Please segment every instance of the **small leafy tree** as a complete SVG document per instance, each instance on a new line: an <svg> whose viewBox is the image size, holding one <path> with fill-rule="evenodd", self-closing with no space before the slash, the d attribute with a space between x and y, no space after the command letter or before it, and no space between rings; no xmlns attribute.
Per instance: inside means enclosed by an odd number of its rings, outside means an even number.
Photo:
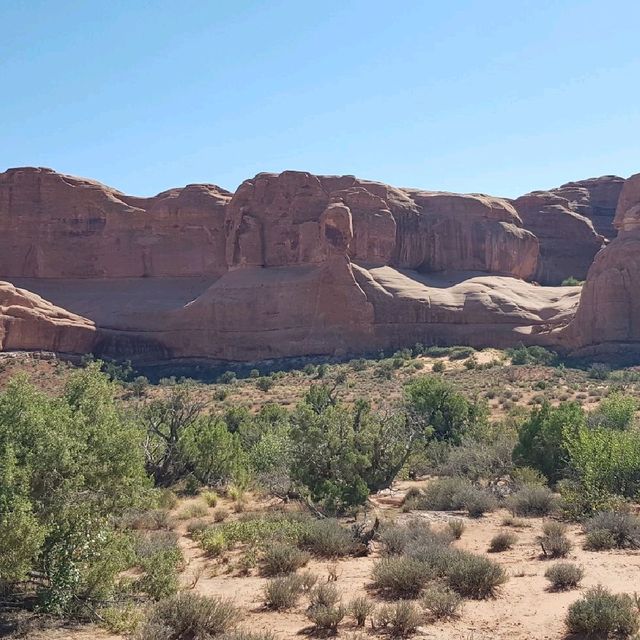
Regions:
<svg viewBox="0 0 640 640"><path fill-rule="evenodd" d="M576 403L562 403L556 408L545 402L541 407L533 409L529 417L522 425L519 431L518 442L514 451L514 458L518 464L527 465L543 473L550 481L555 482L562 478L566 472L568 461L568 452L566 446L566 436L580 428L585 422L585 415L581 407Z"/></svg>

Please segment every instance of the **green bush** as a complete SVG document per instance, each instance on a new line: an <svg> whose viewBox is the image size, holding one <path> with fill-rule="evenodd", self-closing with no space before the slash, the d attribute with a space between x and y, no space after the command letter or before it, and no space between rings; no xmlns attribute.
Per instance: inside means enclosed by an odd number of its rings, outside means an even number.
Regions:
<svg viewBox="0 0 640 640"><path fill-rule="evenodd" d="M460 553L456 560L450 568L447 576L449 587L462 596L475 599L485 599L494 596L498 588L507 581L507 576L500 565L485 557L469 553Z"/></svg>
<svg viewBox="0 0 640 640"><path fill-rule="evenodd" d="M562 403L557 407L553 407L545 401L539 408L534 408L525 422L521 425L518 435L518 442L514 450L514 460L519 464L530 466L543 474L552 482L557 482L565 475L569 453L567 449L566 439L567 435L585 424L585 414L578 403Z"/></svg>
<svg viewBox="0 0 640 640"><path fill-rule="evenodd" d="M558 358L556 353L539 346L520 346L520 347L507 350L507 354L511 359L512 364L517 365L540 365L551 366L555 364Z"/></svg>
<svg viewBox="0 0 640 640"><path fill-rule="evenodd" d="M584 529L587 536L587 548L594 550L613 548L640 548L640 519L631 513L620 511L599 512L585 522Z"/></svg>
<svg viewBox="0 0 640 640"><path fill-rule="evenodd" d="M421 612L415 604L405 601L400 601L392 604L383 605L379 608L374 617L374 628L387 631L392 637L407 637L415 633L422 620Z"/></svg>
<svg viewBox="0 0 640 640"><path fill-rule="evenodd" d="M62 396L55 397L39 392L22 377L12 379L0 395L0 581L6 589L36 573L39 577L36 586L43 610L60 615L82 614L86 598L99 604L112 596L122 571L128 568L131 552L127 534L116 529L131 510L137 511L153 497L145 471L139 431L120 411L115 401L116 387L99 371L100 363L94 363L71 374Z"/></svg>
<svg viewBox="0 0 640 640"><path fill-rule="evenodd" d="M400 556L392 556L377 561L373 568L372 576L375 588L394 598L416 598L429 581L434 577L433 572L425 563L410 557Z"/></svg>
<svg viewBox="0 0 640 640"><path fill-rule="evenodd" d="M308 563L310 556L307 552L301 550L287 542L277 542L270 545L265 549L262 560L262 571L265 576L276 576L291 573L304 566Z"/></svg>
<svg viewBox="0 0 640 640"><path fill-rule="evenodd" d="M595 511L606 510L614 498L634 498L640 491L640 439L633 430L623 431L605 428L590 428L582 426L567 433L565 439L569 459L579 483L575 496L587 511Z"/></svg>
<svg viewBox="0 0 640 640"><path fill-rule="evenodd" d="M268 376L257 378L256 383L256 387L260 390L264 392L268 392L275 385L275 381L272 377Z"/></svg>
<svg viewBox="0 0 640 640"><path fill-rule="evenodd" d="M624 594L614 594L600 585L585 593L581 599L570 605L566 619L566 623L569 632L590 637L599 637L606 638L612 636L626 638L636 634L639 628L638 619L638 609L631 597Z"/></svg>
<svg viewBox="0 0 640 640"><path fill-rule="evenodd" d="M440 360L437 361L432 364L432 372L437 373L441 373L445 371L446 369L446 365L444 361Z"/></svg>
<svg viewBox="0 0 640 640"><path fill-rule="evenodd" d="M597 410L590 417L590 426L598 426L613 429L624 430L630 428L633 424L638 406L638 401L633 397L624 395L618 392L614 392L606 398L602 400Z"/></svg>
<svg viewBox="0 0 640 640"><path fill-rule="evenodd" d="M418 425L422 432L436 439L459 443L463 435L473 423L486 417L483 405L472 403L449 383L438 376L425 376L413 380L404 387L405 407L410 421Z"/></svg>
<svg viewBox="0 0 640 640"><path fill-rule="evenodd" d="M293 608L299 600L303 590L303 578L295 573L290 575L279 577L269 580L265 586L264 592L265 606L270 609L277 610L285 610Z"/></svg>
<svg viewBox="0 0 640 640"><path fill-rule="evenodd" d="M421 600L421 605L431 619L434 620L451 619L459 616L461 607L463 602L462 597L457 593L443 586L437 584L426 589Z"/></svg>
<svg viewBox="0 0 640 640"><path fill-rule="evenodd" d="M147 619L136 635L136 640L171 640L179 638L206 638L218 636L230 630L237 622L239 618L239 613L232 603L226 600L218 598L210 598L190 592L181 592L154 605L150 611Z"/></svg>
<svg viewBox="0 0 640 640"><path fill-rule="evenodd" d="M137 586L139 590L144 592L156 601L177 594L179 587L179 580L178 571L183 559L181 551L176 547L158 552L146 558L142 561L141 565L145 573L137 582Z"/></svg>
<svg viewBox="0 0 640 640"><path fill-rule="evenodd" d="M517 542L517 537L514 533L508 532L501 532L495 535L491 540L489 546L489 552L502 552L511 549L513 545Z"/></svg>
<svg viewBox="0 0 640 640"><path fill-rule="evenodd" d="M540 486L524 486L507 500L507 508L516 516L537 517L548 516L558 508L558 502L556 497L551 490L546 487Z"/></svg>
<svg viewBox="0 0 640 640"><path fill-rule="evenodd" d="M551 566L545 571L545 577L550 581L552 590L557 591L565 591L577 587L584 576L584 570L580 567L574 564L566 562L562 562Z"/></svg>

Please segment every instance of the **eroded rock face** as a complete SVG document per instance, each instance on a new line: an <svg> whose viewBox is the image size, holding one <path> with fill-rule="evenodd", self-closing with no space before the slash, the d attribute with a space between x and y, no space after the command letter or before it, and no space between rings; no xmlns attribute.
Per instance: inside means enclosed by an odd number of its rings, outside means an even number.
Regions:
<svg viewBox="0 0 640 640"><path fill-rule="evenodd" d="M597 233L609 240L613 239L617 233L614 221L619 197L625 182L623 178L617 176L610 175L567 183L551 191L553 193L567 200L571 209L577 213L591 220Z"/></svg>
<svg viewBox="0 0 640 640"><path fill-rule="evenodd" d="M540 246L540 254L534 277L536 281L546 285L555 285L570 277L584 280L595 256L605 243L616 236L613 220L624 179L616 176L604 176L586 180L568 183L548 191L534 191L515 200L513 204L522 219L524 227L538 238Z"/></svg>
<svg viewBox="0 0 640 640"><path fill-rule="evenodd" d="M614 222L618 234L615 240L598 254L589 272L575 317L564 333L569 346L586 354L597 353L613 353L620 355L630 351L640 351L640 252L640 173L627 180L621 193Z"/></svg>
<svg viewBox="0 0 640 640"><path fill-rule="evenodd" d="M603 328L616 326L613 319L580 320L597 324L580 334L578 319L570 324L581 292L579 287L540 287L525 280L554 281L580 275L604 240L583 213L616 196L611 178L569 184L551 192L536 192L512 202L479 194L466 195L397 188L348 176L317 176L304 172L264 173L244 182L233 195L213 185L191 185L146 198L129 196L92 181L62 175L46 169L14 169L0 175L0 278L17 284L0 283L0 349L39 349L84 353L149 362L173 358L210 358L239 361L292 356L343 354L402 347L416 342L506 346L522 343L579 346ZM607 288L616 291L606 303L626 318L638 316L636 307L627 305L628 287L639 280L632 259L637 250L637 194L633 181L620 197L619 237L610 245L622 248L629 238L632 245L616 254L629 264L624 276L604 263L609 250L598 255ZM620 335L634 335L633 321L617 319ZM590 307L591 276L583 296L584 310Z"/></svg>
<svg viewBox="0 0 640 640"><path fill-rule="evenodd" d="M128 196L94 181L62 175L49 169L23 168L0 173L0 277L89 278L157 277L219 274L226 270L224 224L224 207L231 197L227 192L213 185L193 185L165 192L153 198L137 198Z"/></svg>

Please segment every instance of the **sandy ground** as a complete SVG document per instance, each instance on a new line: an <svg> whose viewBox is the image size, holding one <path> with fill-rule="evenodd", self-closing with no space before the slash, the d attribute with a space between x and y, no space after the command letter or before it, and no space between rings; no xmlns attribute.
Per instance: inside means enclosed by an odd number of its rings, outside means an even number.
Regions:
<svg viewBox="0 0 640 640"><path fill-rule="evenodd" d="M460 619L422 626L415 637L443 640L558 640L565 637L564 619L567 608L587 588L600 583L616 592L633 592L640 586L640 551L589 552L582 549L583 537L579 526L572 524L567 532L574 545L568 559L584 567L586 574L580 589L561 593L550 592L543 572L555 561L543 559L536 537L542 532L543 519L531 518L524 521L527 526L513 529L519 539L511 550L489 555L506 569L509 579L495 599L483 601L466 601ZM248 576L238 575L233 558L220 562L207 558L200 549L185 533L189 520L180 520L177 529L181 533L180 542L187 562L182 578L184 586L204 595L232 599L243 614L240 626L252 631L269 630L282 640L303 637L309 632L309 624L304 614L306 603L303 598L296 608L286 613L266 611L262 605L262 594L266 581L254 568ZM411 518L423 518L439 528L450 518L463 518L467 528L456 546L479 553L486 553L491 539L498 531L506 529L501 522L508 512L501 510L477 520L469 519L457 513L427 512L401 513L400 507L405 490L419 483L403 482L373 498L373 512L383 519L405 520ZM345 603L360 595L367 595L375 601L381 602L370 588L370 574L378 555L376 551L367 557L343 559L337 562L338 586ZM28 636L34 640L119 640L122 636L112 635L94 627L52 629ZM358 629L347 618L340 628L339 637L381 637L369 628L357 635ZM318 575L320 580L326 580L332 562L313 560L307 568ZM248 503L248 510L260 510L270 506L267 501L253 500ZM180 502L176 515L194 499ZM224 498L219 505L231 509L231 503Z"/></svg>
<svg viewBox="0 0 640 640"><path fill-rule="evenodd" d="M564 619L567 608L588 587L602 584L616 592L632 592L640 586L640 552L619 551L589 552L582 549L583 537L579 525L569 526L568 534L574 545L568 560L582 565L586 573L581 589L562 593L549 592L544 572L554 561L541 559L541 550L536 538L541 533L543 520L538 518L526 519L526 527L513 529L519 539L511 550L489 555L506 568L509 578L496 599L485 601L466 601L460 620L428 625L421 628L417 636L445 640L554 640L564 637ZM266 580L253 571L249 576L239 576L223 567L216 567L188 537L182 537L181 542L188 564L185 574L185 582L190 582L196 573L203 572L194 590L205 595L231 598L244 612L243 626L252 630L271 630L281 638L295 638L308 631L309 625L304 613L306 603L303 599L297 608L288 613L268 612L262 608L262 593ZM359 595L368 595L376 600L375 594L369 589L371 570L378 553L374 553L368 557L342 560L337 563L339 577L336 583L346 602ZM448 519L463 515L429 512L401 513L399 508L406 489L416 483L403 482L393 491L374 497L375 512L383 518L404 519L418 517L432 522L434 527L443 526ZM478 553L486 553L491 539L498 531L506 529L501 522L508 512L501 510L478 520L464 518L467 528L457 546ZM332 562L314 561L307 567L324 581ZM357 630L348 620L341 627L340 636Z"/></svg>

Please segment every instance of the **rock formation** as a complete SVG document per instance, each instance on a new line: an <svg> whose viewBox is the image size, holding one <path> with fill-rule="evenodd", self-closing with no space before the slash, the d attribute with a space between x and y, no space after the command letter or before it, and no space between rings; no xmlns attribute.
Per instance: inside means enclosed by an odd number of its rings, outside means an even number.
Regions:
<svg viewBox="0 0 640 640"><path fill-rule="evenodd" d="M575 317L563 333L570 347L586 355L602 354L627 355L640 352L640 253L640 173L626 180L620 197L614 222L618 235L604 250L599 253L589 271Z"/></svg>
<svg viewBox="0 0 640 640"><path fill-rule="evenodd" d="M594 258L606 241L615 237L613 219L624 180L615 176L605 176L587 180L569 183L548 191L534 191L515 200L513 204L523 221L524 226L540 240L540 255L534 279L545 285L559 284L570 275L583 281Z"/></svg>
<svg viewBox="0 0 640 640"><path fill-rule="evenodd" d="M224 254L224 224L225 206L232 195L213 185L193 185L164 192L153 198L137 198L128 196L94 181L62 175L49 169L10 169L0 176L0 277L65 278L111 278L218 275L226 270Z"/></svg>
<svg viewBox="0 0 640 640"><path fill-rule="evenodd" d="M571 320L581 294L578 287L538 287L535 282L557 283L569 276L582 276L605 239L594 230L592 218L603 228L620 179L609 177L565 185L551 192L535 192L511 202L496 197L401 189L348 176L317 176L303 172L264 173L244 182L233 195L214 185L191 185L147 198L128 196L94 181L65 176L48 169L23 168L0 173L0 280L9 281L0 285L0 349L37 349L85 353L150 362L174 358L245 360L306 355L337 355L403 347L416 342L506 346L521 343L578 345ZM622 233L610 246L621 246Z"/></svg>

